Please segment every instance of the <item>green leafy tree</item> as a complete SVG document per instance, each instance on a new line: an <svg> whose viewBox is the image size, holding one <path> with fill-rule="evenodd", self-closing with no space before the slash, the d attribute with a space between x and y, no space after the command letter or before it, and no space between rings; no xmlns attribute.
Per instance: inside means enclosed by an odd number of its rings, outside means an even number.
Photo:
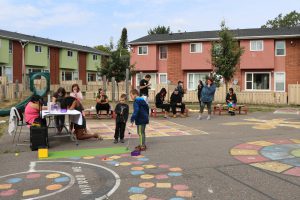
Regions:
<svg viewBox="0 0 300 200"><path fill-rule="evenodd" d="M106 53L109 53L110 55L111 51L111 50L109 46L107 45L100 45L93 47L95 48Z"/></svg>
<svg viewBox="0 0 300 200"><path fill-rule="evenodd" d="M292 27L299 26L300 24L300 13L296 12L297 11L293 11L283 16L281 15L283 14L279 14L276 18L272 20L268 20L266 24L260 27L263 28L273 28L288 27Z"/></svg>
<svg viewBox="0 0 300 200"><path fill-rule="evenodd" d="M127 43L128 43L127 29L125 28L123 28L122 31L121 37L119 42L119 46L124 49L127 49L128 47Z"/></svg>
<svg viewBox="0 0 300 200"><path fill-rule="evenodd" d="M150 30L148 30L148 35L159 34L166 34L170 33L170 27L168 26L169 27L162 26L158 26L152 29L150 27Z"/></svg>
<svg viewBox="0 0 300 200"><path fill-rule="evenodd" d="M227 83L232 79L234 75L236 70L236 65L240 62L240 58L244 51L243 48L239 47L238 41L234 39L233 35L228 29L226 26L224 21L222 21L221 25L221 29L218 34L220 40L212 43L211 55L212 65L214 66L215 70L214 75L215 73L215 77L219 77L219 75L221 75L226 85L226 92L227 90Z"/></svg>

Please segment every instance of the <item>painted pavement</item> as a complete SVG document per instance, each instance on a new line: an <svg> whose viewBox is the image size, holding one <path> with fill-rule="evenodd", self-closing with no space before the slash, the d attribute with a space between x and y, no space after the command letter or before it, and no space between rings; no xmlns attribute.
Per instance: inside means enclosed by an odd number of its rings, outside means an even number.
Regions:
<svg viewBox="0 0 300 200"><path fill-rule="evenodd" d="M203 131L182 125L166 120L161 120L159 121L151 121L151 123L146 126L146 133L147 137L154 137L175 136L196 135L204 134L208 134L209 133ZM115 128L115 122L113 121L105 121L100 123L96 123L88 122L89 129L90 128L94 133L98 133L105 139L112 139L114 138ZM129 136L126 132L130 131L130 133L133 133L131 137L136 138L138 137L136 126L131 127L128 123L127 125L127 129L125 132L125 138Z"/></svg>
<svg viewBox="0 0 300 200"><path fill-rule="evenodd" d="M268 140L249 142L242 144L237 145L231 149L230 153L233 157L242 162L258 168L278 173L300 177L300 140L296 139L280 139L275 140Z"/></svg>

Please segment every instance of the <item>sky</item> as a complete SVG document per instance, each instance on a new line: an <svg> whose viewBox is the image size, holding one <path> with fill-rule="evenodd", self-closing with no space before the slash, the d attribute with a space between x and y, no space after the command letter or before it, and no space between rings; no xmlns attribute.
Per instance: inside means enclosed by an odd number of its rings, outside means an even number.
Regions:
<svg viewBox="0 0 300 200"><path fill-rule="evenodd" d="M281 13L286 14L294 10L300 13L300 0L0 0L0 29L47 38L67 42L90 46L103 45L109 44L110 38L113 38L115 45L120 38L122 29L126 26L128 33L128 40L131 41L147 35L148 30L159 25L170 26L172 32L185 31L187 32L217 30L220 28L221 21L225 20L226 24L230 29L257 28L266 23L268 19L273 19Z"/></svg>

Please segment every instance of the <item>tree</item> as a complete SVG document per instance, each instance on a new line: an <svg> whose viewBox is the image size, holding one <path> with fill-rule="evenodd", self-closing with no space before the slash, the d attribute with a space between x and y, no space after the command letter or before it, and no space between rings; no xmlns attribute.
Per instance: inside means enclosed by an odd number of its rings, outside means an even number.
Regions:
<svg viewBox="0 0 300 200"><path fill-rule="evenodd" d="M110 55L111 51L111 50L109 46L107 45L100 45L93 47L95 48L106 53L109 53Z"/></svg>
<svg viewBox="0 0 300 200"><path fill-rule="evenodd" d="M236 65L240 62L240 58L244 51L243 48L239 47L238 41L233 38L233 34L230 32L226 26L224 21L222 21L221 25L221 29L218 34L220 39L220 40L212 43L211 55L212 65L214 66L216 75L221 75L226 85L226 92L227 90L227 84L233 77L236 70Z"/></svg>
<svg viewBox="0 0 300 200"><path fill-rule="evenodd" d="M127 49L128 47L127 43L128 43L127 29L125 28L123 28L122 31L121 37L119 43L120 47L124 48L122 49Z"/></svg>
<svg viewBox="0 0 300 200"><path fill-rule="evenodd" d="M150 30L148 30L148 35L159 34L166 34L170 33L170 27L160 26L158 24L158 26L152 29L150 27Z"/></svg>
<svg viewBox="0 0 300 200"><path fill-rule="evenodd" d="M276 18L272 20L268 20L266 24L260 27L263 28L272 28L289 27L294 27L300 25L300 13L296 12L297 11L293 11L283 16L281 15L283 14L279 14Z"/></svg>

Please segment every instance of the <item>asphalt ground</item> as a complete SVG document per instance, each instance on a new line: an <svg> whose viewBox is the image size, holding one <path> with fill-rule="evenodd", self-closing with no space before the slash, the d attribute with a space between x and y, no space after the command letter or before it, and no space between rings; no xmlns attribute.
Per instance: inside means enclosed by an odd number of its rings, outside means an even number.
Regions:
<svg viewBox="0 0 300 200"><path fill-rule="evenodd" d="M209 134L201 134L181 136L155 137L147 138L148 151L142 153L142 157L132 157L124 154L111 158L111 155L103 156L85 156L77 158L68 158L52 160L39 160L36 152L31 152L28 146L15 146L11 144L12 136L4 135L0 140L2 154L0 156L0 199L113 199L117 200L128 199L172 199L176 200L187 199L227 200L254 199L300 199L300 174L297 170L292 176L284 173L288 170L280 170L282 166L278 167L278 162L270 166L267 170L236 159L232 151L235 146L249 142L262 141L283 141L287 139L300 139L299 130L299 115L287 114L277 114L262 112L258 112L245 115L230 116L226 115L214 115L211 120L196 120L196 113L192 113L190 117L184 118L168 119L171 121L184 127L199 129ZM99 148L119 146L126 148L126 143L114 145L112 140L96 141L81 141L78 147L68 138L52 139L50 151L90 148ZM295 143L295 148L290 150L289 154L297 158L298 149ZM131 139L130 150L138 143L137 139ZM103 123L108 120L89 120L88 123ZM21 141L28 135L28 128L22 134ZM160 122L164 120L161 116L150 121ZM300 166L298 160L294 166ZM14 153L20 151L19 155Z"/></svg>

